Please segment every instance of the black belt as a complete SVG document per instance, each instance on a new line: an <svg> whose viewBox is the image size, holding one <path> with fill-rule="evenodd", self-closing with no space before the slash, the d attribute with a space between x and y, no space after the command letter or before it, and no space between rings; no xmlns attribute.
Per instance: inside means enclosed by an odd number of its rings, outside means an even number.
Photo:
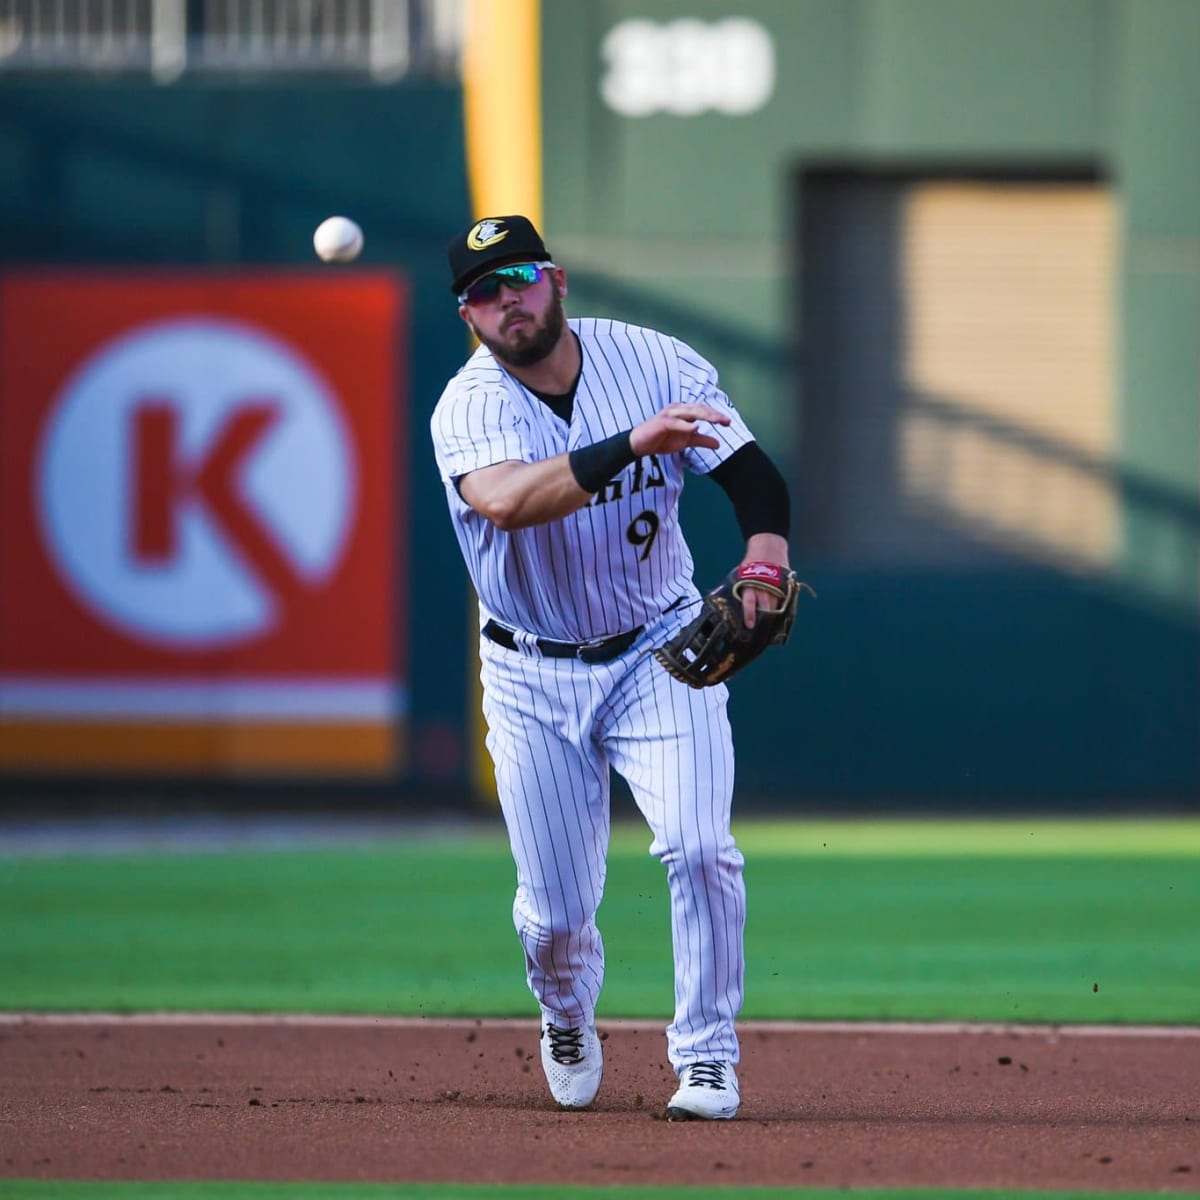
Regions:
<svg viewBox="0 0 1200 1200"><path fill-rule="evenodd" d="M627 651L646 628L642 625L632 630L604 639L581 643L571 643L539 638L535 640L535 644L543 656L553 658L577 658L588 664L608 662ZM513 631L490 619L482 628L483 635L493 642L509 649L518 649L518 643ZM664 611L669 613L682 602L685 597L680 597Z"/></svg>
<svg viewBox="0 0 1200 1200"><path fill-rule="evenodd" d="M535 643L543 656L554 658L577 658L586 663L601 663L610 661L629 649L645 627L641 625L635 629L606 639L583 643L570 643L538 638ZM482 634L494 642L509 649L517 649L517 641L512 631L490 620L482 628Z"/></svg>

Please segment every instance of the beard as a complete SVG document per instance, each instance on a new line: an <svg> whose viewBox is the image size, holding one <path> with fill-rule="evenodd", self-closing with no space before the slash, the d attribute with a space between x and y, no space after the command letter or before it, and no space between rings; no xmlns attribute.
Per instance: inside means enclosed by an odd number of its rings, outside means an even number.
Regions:
<svg viewBox="0 0 1200 1200"><path fill-rule="evenodd" d="M553 350L562 336L565 328L565 317L560 289L555 285L552 298L541 323L536 322L530 313L518 309L509 314L508 321L518 316L526 318L526 326L505 339L502 329L500 338L488 338L475 329L476 337L501 361L514 367L529 367L545 359Z"/></svg>

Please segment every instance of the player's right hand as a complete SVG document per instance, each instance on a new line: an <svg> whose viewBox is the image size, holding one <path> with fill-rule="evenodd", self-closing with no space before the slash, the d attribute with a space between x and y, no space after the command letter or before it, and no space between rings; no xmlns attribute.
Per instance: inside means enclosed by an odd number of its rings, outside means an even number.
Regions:
<svg viewBox="0 0 1200 1200"><path fill-rule="evenodd" d="M729 425L732 419L728 413L702 404L671 404L631 430L630 443L632 449L639 457L650 453L674 453L689 447L719 448L721 443L710 434L701 432L698 423Z"/></svg>

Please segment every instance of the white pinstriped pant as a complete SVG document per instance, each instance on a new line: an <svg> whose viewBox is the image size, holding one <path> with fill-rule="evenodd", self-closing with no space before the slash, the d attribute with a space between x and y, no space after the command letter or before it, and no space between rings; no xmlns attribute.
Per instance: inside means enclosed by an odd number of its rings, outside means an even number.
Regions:
<svg viewBox="0 0 1200 1200"><path fill-rule="evenodd" d="M546 1019L569 1026L593 1020L604 973L603 943L595 918L603 893L610 825L609 765L625 778L654 836L649 852L667 867L675 973L675 1013L667 1029L668 1057L676 1072L691 1061L739 1061L734 1022L742 1004L745 901L741 856L729 830L734 763L724 685L695 690L671 678L648 651L668 639L686 620L677 612L641 636L629 651L609 663L588 665L576 659L544 659L535 648L512 650L481 639L484 710L501 805L517 870L514 922L525 951L528 984Z"/></svg>

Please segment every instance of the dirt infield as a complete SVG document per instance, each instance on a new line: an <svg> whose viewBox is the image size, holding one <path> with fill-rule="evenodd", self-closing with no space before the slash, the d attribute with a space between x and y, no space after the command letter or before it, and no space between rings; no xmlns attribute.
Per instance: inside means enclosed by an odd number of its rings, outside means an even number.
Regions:
<svg viewBox="0 0 1200 1200"><path fill-rule="evenodd" d="M767 1185L1008 1187L1193 1191L1200 1187L1200 1031L743 1026L743 1108L736 1122L674 1125L660 1116L671 1087L661 1026L600 1022L606 1048L606 1080L591 1112L558 1112L544 1088L534 1023L343 1020L8 1018L0 1022L0 1176L63 1179L199 1179Z"/></svg>

